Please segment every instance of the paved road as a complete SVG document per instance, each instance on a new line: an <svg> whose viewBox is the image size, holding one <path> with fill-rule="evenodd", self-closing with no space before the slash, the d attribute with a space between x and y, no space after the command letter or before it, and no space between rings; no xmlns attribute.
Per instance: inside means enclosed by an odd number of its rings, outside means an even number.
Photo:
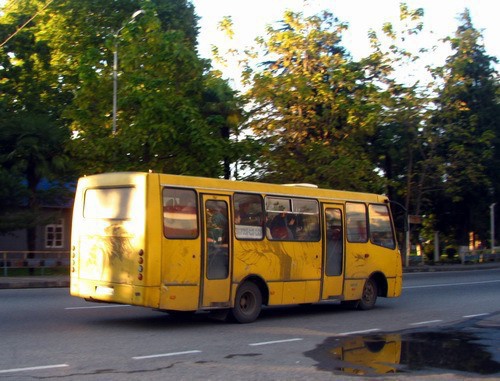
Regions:
<svg viewBox="0 0 500 381"><path fill-rule="evenodd" d="M56 276L17 276L13 277L0 275L0 289L38 288L69 287L70 280L69 276L60 275ZM486 262L479 264L449 264L427 265L414 265L403 269L405 273L411 273L455 271L486 270L500 268L500 262Z"/></svg>
<svg viewBox="0 0 500 381"><path fill-rule="evenodd" d="M317 380L350 379L350 375L339 370L334 353L336 344L350 345L357 339L377 335L378 339L385 333L400 335L399 358L412 356L405 351L407 334L436 332L453 337L464 332L482 332L493 338L500 328L500 269L492 270L405 274L404 295L398 299L380 299L376 309L364 312L347 310L336 304L266 309L255 323L246 325L228 324L211 320L206 314L197 314L191 319L181 321L162 313L143 308L89 303L69 296L67 288L0 290L0 379L29 380L36 378L74 380L270 380ZM452 369L422 370L403 373L407 368L403 363L392 367L399 371L397 378L455 379L457 371ZM470 346L456 351L472 357L479 349ZM496 358L496 364L500 363L500 353L493 354ZM499 373L491 377L498 380ZM465 374L473 377L475 373Z"/></svg>

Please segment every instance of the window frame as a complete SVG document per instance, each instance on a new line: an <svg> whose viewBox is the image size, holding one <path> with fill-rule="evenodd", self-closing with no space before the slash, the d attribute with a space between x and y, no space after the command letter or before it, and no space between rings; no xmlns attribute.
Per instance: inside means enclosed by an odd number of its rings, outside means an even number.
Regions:
<svg viewBox="0 0 500 381"><path fill-rule="evenodd" d="M345 217L346 221L345 225L347 242L352 243L365 243L369 242L370 233L369 232L368 209L367 204L363 202L347 201L345 204ZM353 212L348 210L350 205L359 205L364 207L364 232L363 240L359 239L360 240L352 240L352 230L353 228L350 223L350 219ZM363 227L354 227L358 230ZM362 235L358 233L357 235ZM356 213L361 214L362 213Z"/></svg>
<svg viewBox="0 0 500 381"><path fill-rule="evenodd" d="M369 230L369 238L371 243L378 246L393 250L397 247L394 229L392 221L390 208L385 204L370 203L368 206L368 212L369 218L368 216ZM374 207L382 207L386 209L387 213L387 224L390 229L391 241L392 239L392 245L390 246L382 244L373 239L373 233L379 231L372 228L372 217L371 208ZM388 233L389 230L384 230L380 232Z"/></svg>
<svg viewBox="0 0 500 381"><path fill-rule="evenodd" d="M84 193L82 215L84 219L105 220L119 220L123 221L132 219L131 209L123 206L125 204L130 204L130 201L135 199L137 190L135 186L131 185L125 186L87 188ZM120 196L119 200L120 202L115 205L119 207L114 212L113 214L111 210L106 210L101 199L104 196L108 197L112 196L117 197L109 193L115 192Z"/></svg>
<svg viewBox="0 0 500 381"><path fill-rule="evenodd" d="M65 229L64 224L64 219L60 218L57 223L49 224L45 225L45 235L44 233L45 248L50 249L60 249L64 248ZM53 234L53 237L50 239L48 234ZM50 229L53 229L53 231L49 232ZM60 241L59 245L55 244ZM48 243L52 240L52 244ZM58 234L60 236L58 239ZM58 232L58 228L60 231Z"/></svg>
<svg viewBox="0 0 500 381"><path fill-rule="evenodd" d="M315 198L297 197L289 196L265 195L266 231L266 236L269 241L290 242L319 242L321 239L321 229L320 206L319 200ZM275 216L271 221L281 213L285 213L287 215L294 215L298 219L299 215L304 216L308 215L316 217L317 232L315 237L310 238L306 236L305 239L291 238L288 237L284 238L273 238L273 237L269 229L269 217L271 213ZM314 203L315 207L313 212L296 211L296 203L298 204L299 200ZM284 208L280 210L275 210L268 207L268 200L278 200L277 207L283 206ZM281 203L278 201L286 201Z"/></svg>
<svg viewBox="0 0 500 381"><path fill-rule="evenodd" d="M233 221L234 232L234 236L237 240L242 241L262 241L265 236L265 221L264 217L266 212L265 211L264 199L261 194L240 192L235 192L233 195L232 200L234 216ZM236 214L239 213L240 207L237 208L236 205L242 203L238 198L240 197L259 198L260 210L260 220L259 225L239 224L236 223ZM259 226L261 234L257 239L257 237L253 238L249 236L246 237L242 236L238 236L239 232L243 228L237 228L241 226L242 227L250 227L254 228ZM257 231L257 229L254 230Z"/></svg>
<svg viewBox="0 0 500 381"><path fill-rule="evenodd" d="M198 192L193 188L189 188L170 186L166 185L162 187L161 197L162 196L161 204L162 206L162 216L163 236L168 239L173 240L196 240L200 235L200 226L199 207ZM166 223L165 213L165 208L169 206L165 202L165 192L169 190L180 191L187 191L192 193L193 199L191 200L194 204L195 212L195 218L196 234L192 235L181 235L169 236L167 228L169 227ZM188 205L184 205L185 208Z"/></svg>

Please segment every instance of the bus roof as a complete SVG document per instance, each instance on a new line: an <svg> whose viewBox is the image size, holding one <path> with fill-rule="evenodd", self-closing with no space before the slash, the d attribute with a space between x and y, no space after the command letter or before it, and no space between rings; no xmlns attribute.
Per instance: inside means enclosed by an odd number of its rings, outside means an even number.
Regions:
<svg viewBox="0 0 500 381"><path fill-rule="evenodd" d="M354 201L387 202L387 196L378 194L348 191L319 188L310 184L278 184L233 180L229 180L212 178L166 174L149 172L110 172L84 177L89 185L94 184L97 186L111 186L115 184L123 185L134 180L132 178L157 176L160 184L164 186L185 187L192 187L202 191L239 192L254 193L279 196L312 197L325 200L347 200Z"/></svg>

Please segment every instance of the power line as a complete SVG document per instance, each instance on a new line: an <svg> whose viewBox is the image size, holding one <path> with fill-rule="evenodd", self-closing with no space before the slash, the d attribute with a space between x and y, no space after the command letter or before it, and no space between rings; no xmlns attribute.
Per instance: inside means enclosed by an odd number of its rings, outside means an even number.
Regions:
<svg viewBox="0 0 500 381"><path fill-rule="evenodd" d="M44 11L53 1L54 0L50 0L38 11L28 20L22 25L12 34L5 40L0 44L0 47L2 47L11 39L15 36L27 25L36 17Z"/></svg>

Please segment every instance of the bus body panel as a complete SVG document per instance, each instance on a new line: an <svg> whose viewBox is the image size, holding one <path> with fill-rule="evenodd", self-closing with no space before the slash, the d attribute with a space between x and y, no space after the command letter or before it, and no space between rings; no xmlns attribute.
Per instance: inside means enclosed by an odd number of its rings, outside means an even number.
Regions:
<svg viewBox="0 0 500 381"><path fill-rule="evenodd" d="M168 285L162 284L161 289L160 304L159 309L164 310L191 311L196 311L199 307L199 292L200 290L199 285Z"/></svg>
<svg viewBox="0 0 500 381"><path fill-rule="evenodd" d="M147 263L146 236L146 200L147 174L116 173L84 177L79 181L76 195L72 231L72 263L74 270L71 274L71 294L88 299L157 307L157 300L149 300L143 292L135 291L135 287L142 287L146 284L138 278L139 272L146 279L151 271L151 266L147 268L145 264L139 263L141 256ZM149 246L154 245L154 240L148 240ZM157 282L153 282L152 286L157 286ZM156 262L153 255L152 264Z"/></svg>
<svg viewBox="0 0 500 381"><path fill-rule="evenodd" d="M160 309L171 310L189 311L198 309L200 292L201 242L200 238L193 240L168 240L162 234L162 244L161 285L161 296Z"/></svg>
<svg viewBox="0 0 500 381"><path fill-rule="evenodd" d="M319 280L321 276L321 242L303 242L300 246L292 242L285 242L259 241L255 242L247 241L237 241L234 248L235 258L235 267L233 276L235 281L239 281L244 278L250 273L261 274L270 281L277 280L292 281L305 280Z"/></svg>
<svg viewBox="0 0 500 381"><path fill-rule="evenodd" d="M275 305L279 305L283 304L283 293L284 293L283 289L284 283L282 282L269 282L267 283L269 290L269 301L268 303L270 306Z"/></svg>

